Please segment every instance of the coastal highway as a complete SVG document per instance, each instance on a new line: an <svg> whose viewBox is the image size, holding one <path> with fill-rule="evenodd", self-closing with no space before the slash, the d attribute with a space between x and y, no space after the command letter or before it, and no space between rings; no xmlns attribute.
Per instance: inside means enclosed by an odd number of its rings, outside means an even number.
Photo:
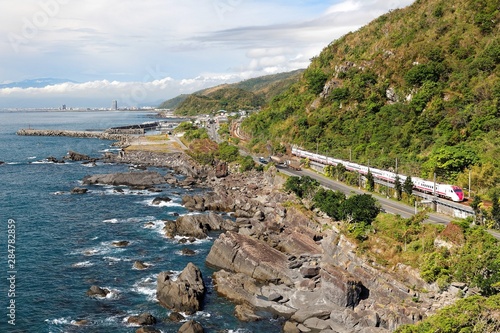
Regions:
<svg viewBox="0 0 500 333"><path fill-rule="evenodd" d="M415 214L415 208L387 198L381 195L375 193L371 193L345 184L326 177L310 170L305 169L298 171L288 168L278 167L279 172L292 176L302 176L306 175L317 180L322 185L330 189L340 191L347 195L352 194L359 194L368 193L373 195L380 203L383 210L388 213L397 214L404 218L409 218ZM424 221L429 223L445 225L454 219L452 217L435 213L428 213L428 217L426 221ZM489 233L497 239L500 240L500 232L496 230L488 230Z"/></svg>
<svg viewBox="0 0 500 333"><path fill-rule="evenodd" d="M285 174L293 176L302 176L306 175L317 180L322 185L330 189L340 191L348 195L351 194L359 194L368 193L373 195L380 203L383 210L388 213L397 214L404 218L409 218L415 214L415 208L392 200L380 195L361 190L336 181L309 170L304 170L298 171L287 168L279 167L278 170ZM437 224L445 225L454 219L451 217L435 213L428 213L428 218L425 222ZM496 231L489 231L495 238L500 239L500 233Z"/></svg>

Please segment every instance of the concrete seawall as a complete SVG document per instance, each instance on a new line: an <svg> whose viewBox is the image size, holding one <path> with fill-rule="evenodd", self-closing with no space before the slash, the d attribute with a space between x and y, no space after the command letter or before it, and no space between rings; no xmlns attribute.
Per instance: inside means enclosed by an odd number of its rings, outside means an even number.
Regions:
<svg viewBox="0 0 500 333"><path fill-rule="evenodd" d="M17 135L26 136L63 136L67 137L88 138L96 138L100 139L107 140L128 141L129 136L124 134L115 134L96 131L81 131L59 130L49 130L27 129L21 129L16 132Z"/></svg>

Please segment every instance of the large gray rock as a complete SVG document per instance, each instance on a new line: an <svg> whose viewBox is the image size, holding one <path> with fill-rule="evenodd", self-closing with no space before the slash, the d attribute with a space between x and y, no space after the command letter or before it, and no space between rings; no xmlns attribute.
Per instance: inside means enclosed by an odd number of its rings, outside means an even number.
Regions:
<svg viewBox="0 0 500 333"><path fill-rule="evenodd" d="M108 289L102 288L98 286L94 285L90 287L90 288L86 293L87 296L92 297L106 297L110 292Z"/></svg>
<svg viewBox="0 0 500 333"><path fill-rule="evenodd" d="M128 172L124 173L104 174L98 174L84 177L83 184L99 184L118 185L122 185L134 187L153 187L153 186L167 183L163 176L159 173L154 171L147 171L145 172Z"/></svg>
<svg viewBox="0 0 500 333"><path fill-rule="evenodd" d="M179 330L178 333L203 333L204 331L203 327L197 322L193 320L190 320L182 325Z"/></svg>
<svg viewBox="0 0 500 333"><path fill-rule="evenodd" d="M191 263L189 263L175 281L170 272L162 272L158 275L157 284L157 298L161 305L171 310L188 314L192 314L201 309L201 305L205 294L205 286L203 281L201 272L198 267Z"/></svg>
<svg viewBox="0 0 500 333"><path fill-rule="evenodd" d="M180 217L174 222L167 223L164 229L166 236L171 238L175 236L196 237L194 238L203 239L207 237L209 232L215 230L221 230L221 226L224 224L224 220L220 215L210 212L209 214L189 215L185 215Z"/></svg>
<svg viewBox="0 0 500 333"><path fill-rule="evenodd" d="M127 320L128 323L133 324L144 326L145 325L155 325L157 321L155 317L149 313L144 313L137 316L130 316Z"/></svg>
<svg viewBox="0 0 500 333"><path fill-rule="evenodd" d="M78 153L70 150L64 158L72 161L95 161L96 159L84 154Z"/></svg>
<svg viewBox="0 0 500 333"><path fill-rule="evenodd" d="M214 243L206 259L206 263L212 266L230 271L242 273L257 280L266 281L281 282L287 284L291 283L288 266L288 257L284 254L265 243L248 236L243 235L228 231L220 236Z"/></svg>

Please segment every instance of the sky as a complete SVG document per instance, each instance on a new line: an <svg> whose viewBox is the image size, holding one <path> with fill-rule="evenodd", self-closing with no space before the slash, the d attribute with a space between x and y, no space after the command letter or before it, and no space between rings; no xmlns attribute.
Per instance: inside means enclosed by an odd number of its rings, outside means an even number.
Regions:
<svg viewBox="0 0 500 333"><path fill-rule="evenodd" d="M236 82L253 77L306 68L312 58L331 42L349 32L354 31L386 12L409 5L412 0L173 0L0 0L0 78L0 84L40 78L59 78L73 81L39 88L0 88L0 108L59 107L63 104L73 107L111 107L111 100L117 100L120 107L131 106L156 105L164 100L219 84Z"/></svg>

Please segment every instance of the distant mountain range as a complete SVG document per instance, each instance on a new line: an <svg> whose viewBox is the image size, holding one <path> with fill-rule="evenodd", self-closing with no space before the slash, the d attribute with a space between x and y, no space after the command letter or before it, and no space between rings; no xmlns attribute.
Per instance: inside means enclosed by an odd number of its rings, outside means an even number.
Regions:
<svg viewBox="0 0 500 333"><path fill-rule="evenodd" d="M21 81L4 84L0 84L0 89L9 88L42 88L46 86L59 84L68 82L72 83L76 83L78 82L67 79L49 78L38 78L34 79L29 79Z"/></svg>
<svg viewBox="0 0 500 333"><path fill-rule="evenodd" d="M300 69L295 71L264 76L250 79L232 84L225 84L201 90L192 94L183 94L162 103L158 108L167 109L174 109L176 114L181 115L192 115L208 113L223 109L227 111L233 111L253 109L257 109L267 104L274 96L278 95L287 89L291 85L299 81L300 77L304 70Z"/></svg>

